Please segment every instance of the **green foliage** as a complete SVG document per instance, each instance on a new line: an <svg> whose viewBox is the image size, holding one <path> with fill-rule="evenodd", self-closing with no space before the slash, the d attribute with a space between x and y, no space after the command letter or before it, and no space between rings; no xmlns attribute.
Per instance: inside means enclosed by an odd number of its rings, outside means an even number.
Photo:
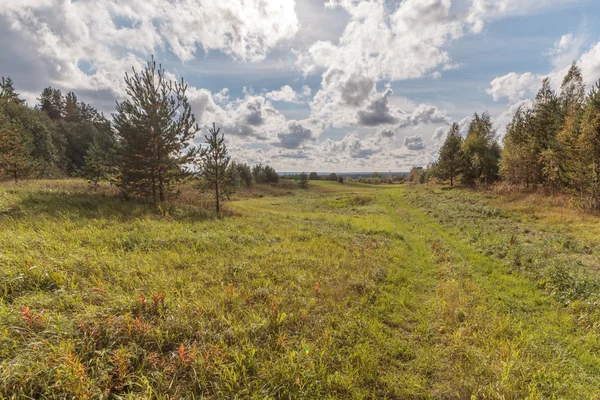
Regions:
<svg viewBox="0 0 600 400"><path fill-rule="evenodd" d="M309 175L309 180L320 180L320 177L317 172L311 172Z"/></svg>
<svg viewBox="0 0 600 400"><path fill-rule="evenodd" d="M279 176L273 167L269 166L270 165L264 166L262 164L258 164L252 168L252 172L253 178L255 183L259 184L270 183L279 183Z"/></svg>
<svg viewBox="0 0 600 400"><path fill-rule="evenodd" d="M33 160L27 150L22 136L17 131L6 126L0 126L0 177L10 177L16 182L25 177L30 173L33 166Z"/></svg>
<svg viewBox="0 0 600 400"><path fill-rule="evenodd" d="M0 398L300 398L304 399L553 398L588 399L600 396L597 285L573 269L577 261L589 261L588 274L597 274L598 220L587 217L584 230L574 220L561 218L560 230L543 220L533 220L529 212L507 212L487 196L469 191L444 191L432 187L374 186L313 182L309 191L293 185L274 196L254 196L229 203L236 217L216 218L205 211L166 202L158 212L152 205L121 201L106 185L93 194L81 180L0 185L0 259Z"/></svg>
<svg viewBox="0 0 600 400"><path fill-rule="evenodd" d="M344 183L344 177L341 175L339 175L338 178L338 183Z"/></svg>
<svg viewBox="0 0 600 400"><path fill-rule="evenodd" d="M8 102L11 103L20 104L22 105L26 102L20 98L14 87L14 83L10 77L6 78L2 77L0 84L0 100L4 103Z"/></svg>
<svg viewBox="0 0 600 400"><path fill-rule="evenodd" d="M51 87L48 87L43 90L38 99L39 105L39 109L43 112L47 114L50 119L55 120L59 120L63 119L66 113L66 102L62 95L61 91L59 89L55 89Z"/></svg>
<svg viewBox="0 0 600 400"><path fill-rule="evenodd" d="M235 169L236 173L239 178L241 184L246 187L251 187L255 181L253 181L252 168L248 164L244 163L232 163L234 169Z"/></svg>
<svg viewBox="0 0 600 400"><path fill-rule="evenodd" d="M425 183L425 169L422 167L412 167L407 178L407 181L416 184L421 184Z"/></svg>
<svg viewBox="0 0 600 400"><path fill-rule="evenodd" d="M496 140L496 134L489 114L483 113L481 116L476 113L470 123L467 135L462 145L462 149L465 161L462 177L463 182L467 184L488 184L493 182L498 179L500 154L501 150Z"/></svg>
<svg viewBox="0 0 600 400"><path fill-rule="evenodd" d="M600 210L600 80L591 91L588 96L584 111L580 134L577 141L577 155L578 167L574 174L575 181L580 192L580 197L585 207L595 210Z"/></svg>
<svg viewBox="0 0 600 400"><path fill-rule="evenodd" d="M436 166L435 171L433 175L443 180L450 180L451 187L452 185L453 187L455 178L461 173L464 167L465 160L462 148L463 139L460 133L460 129L458 124L454 123L451 127L447 135L446 139L439 152L439 157Z"/></svg>
<svg viewBox="0 0 600 400"><path fill-rule="evenodd" d="M209 130L209 135L205 135L207 147L201 149L197 163L201 173L201 178L200 189L203 191L209 191L213 193L216 211L218 214L221 210L221 205L225 200L229 198L236 186L234 182L236 175L236 169L234 165L230 164L230 158L228 155L224 139L224 135L219 136L220 129L213 122L213 128Z"/></svg>
<svg viewBox="0 0 600 400"><path fill-rule="evenodd" d="M307 174L304 172L302 172L299 176L299 185L303 188L307 188L308 186L309 179Z"/></svg>
<svg viewBox="0 0 600 400"><path fill-rule="evenodd" d="M126 74L125 81L129 99L117 104L114 122L120 143L118 185L126 195L137 195L152 199L154 203L165 201L173 191L173 186L190 174L186 167L192 162L196 154L196 150L189 146L198 129L186 95L187 86L184 81L178 82L168 81L164 70L152 59L144 70L138 73L133 69L133 75Z"/></svg>
<svg viewBox="0 0 600 400"><path fill-rule="evenodd" d="M325 178L325 180L330 181L334 181L332 182L338 181L338 175L334 173L329 173Z"/></svg>
<svg viewBox="0 0 600 400"><path fill-rule="evenodd" d="M87 180L90 185L95 192L99 188L100 182L109 182L113 180L115 172L114 161L114 154L107 152L99 143L95 143L90 146L84 159L84 163L82 168L79 172L80 176Z"/></svg>

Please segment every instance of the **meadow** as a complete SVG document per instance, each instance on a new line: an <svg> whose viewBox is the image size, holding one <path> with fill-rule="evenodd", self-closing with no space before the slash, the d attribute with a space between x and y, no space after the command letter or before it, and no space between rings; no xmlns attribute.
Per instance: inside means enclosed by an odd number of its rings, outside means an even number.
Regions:
<svg viewBox="0 0 600 400"><path fill-rule="evenodd" d="M293 183L258 187L237 194L219 218L189 190L177 202L159 207L120 200L107 185L94 194L81 180L2 183L0 187L0 398L317 399L589 399L600 397L600 281L600 218L579 213L563 198L520 193L502 194L431 186L342 184L335 182L312 182L306 190Z"/></svg>

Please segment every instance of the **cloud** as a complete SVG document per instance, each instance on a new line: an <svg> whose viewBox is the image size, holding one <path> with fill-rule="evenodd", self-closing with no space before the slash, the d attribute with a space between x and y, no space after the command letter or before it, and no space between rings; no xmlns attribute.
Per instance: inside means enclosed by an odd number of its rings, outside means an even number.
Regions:
<svg viewBox="0 0 600 400"><path fill-rule="evenodd" d="M491 88L486 89L486 93L491 94L495 101L496 101L506 96L510 101L515 102L536 92L539 87L543 77L540 75L529 73L520 74L513 72L509 73L509 74L496 78L490 82Z"/></svg>
<svg viewBox="0 0 600 400"><path fill-rule="evenodd" d="M388 105L388 97L393 94L392 90L388 88L380 97L375 99L366 109L358 112L358 124L365 126L376 126L386 124L394 124L399 120L391 114Z"/></svg>
<svg viewBox="0 0 600 400"><path fill-rule="evenodd" d="M487 22L513 16L520 16L540 13L546 10L559 8L587 1L588 0L473 0L469 9L469 13L466 19L471 25L471 31L474 33L480 33Z"/></svg>
<svg viewBox="0 0 600 400"><path fill-rule="evenodd" d="M417 151L425 149L425 144L424 144L422 139L418 134L414 136L405 137L403 146L412 151Z"/></svg>
<svg viewBox="0 0 600 400"><path fill-rule="evenodd" d="M18 65L31 63L36 74L27 74L28 90L37 91L49 84L70 90L97 92L104 91L112 98L125 96L123 74L133 66L139 69L143 68L147 55L167 49L183 61L193 59L200 47L206 52L217 50L229 55L234 59L252 62L262 60L279 43L294 37L299 25L294 9L295 0L225 0L217 2L186 0L167 2L160 0L130 1L102 0L72 1L55 0L5 0L0 9L0 24L3 37L11 39L0 41L0 52L13 55L12 64L18 67L2 72L19 77ZM20 51L11 50L13 43L18 43Z"/></svg>
<svg viewBox="0 0 600 400"><path fill-rule="evenodd" d="M579 57L581 46L585 43L585 38L576 36L572 33L569 34L563 35L546 54L552 57L552 63L555 69L561 69L568 66Z"/></svg>
<svg viewBox="0 0 600 400"><path fill-rule="evenodd" d="M391 138L395 137L395 133L393 130L389 129L385 129L378 132L378 136L382 137L383 138Z"/></svg>
<svg viewBox="0 0 600 400"><path fill-rule="evenodd" d="M516 103L522 100L533 97L537 91L541 87L541 83L544 78L549 78L553 88L558 91L562 82L570 67L570 63L563 68L556 69L545 75L541 74L533 74L529 72L520 74L512 72L500 77L496 78L490 82L490 87L485 91L489 94L497 101L505 97L512 103ZM600 79L600 41L592 46L588 51L581 55L577 61L578 65L581 69L584 81L589 88ZM563 36L555 46L560 48L567 45L573 39Z"/></svg>
<svg viewBox="0 0 600 400"><path fill-rule="evenodd" d="M296 121L290 121L288 125L289 133L279 133L278 137L280 140L280 146L289 149L295 149L299 147L304 143L308 141L313 139L313 135L312 130L303 126Z"/></svg>
<svg viewBox="0 0 600 400"><path fill-rule="evenodd" d="M405 114L400 118L401 122L397 127L398 130L410 126L417 126L423 124L449 124L451 119L444 114L434 106L425 104L421 104L409 114Z"/></svg>
<svg viewBox="0 0 600 400"><path fill-rule="evenodd" d="M435 131L432 137L432 139L436 141L440 141L445 140L445 138L447 134L448 129L443 127L438 127Z"/></svg>
<svg viewBox="0 0 600 400"><path fill-rule="evenodd" d="M291 86L287 85L282 87L277 91L273 91L266 94L266 97L270 100L274 101L291 102L296 102L298 96Z"/></svg>

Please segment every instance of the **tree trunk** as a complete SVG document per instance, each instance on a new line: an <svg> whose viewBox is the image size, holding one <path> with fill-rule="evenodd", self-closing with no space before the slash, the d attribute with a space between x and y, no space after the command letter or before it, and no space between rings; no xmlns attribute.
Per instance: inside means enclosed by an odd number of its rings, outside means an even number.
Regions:
<svg viewBox="0 0 600 400"><path fill-rule="evenodd" d="M215 189L216 207L216 212L219 213L220 211L219 186L218 182L215 182Z"/></svg>

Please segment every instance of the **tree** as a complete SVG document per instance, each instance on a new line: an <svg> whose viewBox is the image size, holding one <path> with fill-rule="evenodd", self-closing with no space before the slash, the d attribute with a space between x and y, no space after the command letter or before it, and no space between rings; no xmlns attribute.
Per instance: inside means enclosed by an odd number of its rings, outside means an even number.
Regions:
<svg viewBox="0 0 600 400"><path fill-rule="evenodd" d="M455 122L451 127L444 143L439 152L439 156L435 173L441 180L450 180L451 187L452 186L457 175L461 173L464 163L464 155L462 149L462 144L463 140L460 134L460 126Z"/></svg>
<svg viewBox="0 0 600 400"><path fill-rule="evenodd" d="M344 182L344 177L341 175L339 175L338 178L338 182L343 184Z"/></svg>
<svg viewBox="0 0 600 400"><path fill-rule="evenodd" d="M23 139L19 133L14 129L3 127L0 130L0 171L3 175L10 176L16 183L20 179L24 178L29 172L32 165L32 160L27 150Z"/></svg>
<svg viewBox="0 0 600 400"><path fill-rule="evenodd" d="M575 171L573 178L573 183L585 204L589 207L595 210L600 210L600 80L589 93L585 108L581 130L581 134L578 138L577 143L577 151L578 167Z"/></svg>
<svg viewBox="0 0 600 400"><path fill-rule="evenodd" d="M80 122L80 116L78 104L77 97L74 92L68 92L65 98L65 120L69 122Z"/></svg>
<svg viewBox="0 0 600 400"><path fill-rule="evenodd" d="M248 164L242 163L232 163L232 164L236 170L241 183L245 186L247 187L251 187L253 183L253 177L251 168Z"/></svg>
<svg viewBox="0 0 600 400"><path fill-rule="evenodd" d="M0 98L7 102L13 103L21 105L26 102L20 98L14 87L14 83L10 77L6 78L6 80L3 76L0 85Z"/></svg>
<svg viewBox="0 0 600 400"><path fill-rule="evenodd" d="M308 185L308 180L309 182L308 175L304 172L302 172L299 177L299 184L302 188L306 188Z"/></svg>
<svg viewBox="0 0 600 400"><path fill-rule="evenodd" d="M334 182L338 180L338 178L337 174L333 173L331 173L326 176L326 180L330 181L334 181Z"/></svg>
<svg viewBox="0 0 600 400"><path fill-rule="evenodd" d="M564 116L565 115L574 115L580 111L585 101L585 87L582 74L580 69L574 61L569 71L563 80L561 87L560 101Z"/></svg>
<svg viewBox="0 0 600 400"><path fill-rule="evenodd" d="M311 172L309 175L309 180L319 180L320 178L317 172Z"/></svg>
<svg viewBox="0 0 600 400"><path fill-rule="evenodd" d="M253 166L252 173L255 183L261 184L266 183L279 183L279 175L273 167L269 166L264 166L261 164Z"/></svg>
<svg viewBox="0 0 600 400"><path fill-rule="evenodd" d="M412 167L409 173L407 180L410 182L417 184L421 184L425 182L424 177L425 179L425 169L422 167Z"/></svg>
<svg viewBox="0 0 600 400"><path fill-rule="evenodd" d="M465 183L470 184L481 182L487 184L498 178L499 165L499 161L501 149L496 141L496 136L489 114L483 113L480 117L476 112L468 128L467 136L463 142L462 146L465 162L462 177Z"/></svg>
<svg viewBox="0 0 600 400"><path fill-rule="evenodd" d="M585 88L581 71L575 62L573 63L561 86L560 102L562 114L562 126L558 129L555 141L551 147L542 153L543 172L545 179L549 185L555 189L561 189L572 187L573 176L574 172L578 169L576 152L577 140L580 134L583 115L583 108L585 100Z"/></svg>
<svg viewBox="0 0 600 400"><path fill-rule="evenodd" d="M112 161L108 153L96 142L89 148L86 156L84 157L85 163L80 171L80 175L87 180L94 190L96 192L101 181L109 181L113 175L114 168L111 161Z"/></svg>
<svg viewBox="0 0 600 400"><path fill-rule="evenodd" d="M197 150L189 146L191 141L199 130L186 95L187 86L183 79L179 82L170 81L166 78L165 71L152 58L145 69L138 74L133 68L133 75L125 74L126 89L129 99L117 104L114 122L120 144L118 185L126 195L131 193L153 199L154 203L165 201L167 197L172 191L173 186L190 174L187 167L194 159Z"/></svg>
<svg viewBox="0 0 600 400"><path fill-rule="evenodd" d="M266 178L266 182L269 183L278 183L279 181L279 176L275 169L272 166L268 165L264 167L264 171Z"/></svg>
<svg viewBox="0 0 600 400"><path fill-rule="evenodd" d="M220 212L222 202L230 196L234 188L232 184L233 176L233 170L230 166L230 158L227 153L227 149L224 140L224 135L219 136L220 129L213 122L213 128L209 130L210 134L205 136L208 147L201 149L198 162L202 177L201 190L212 190L214 195L216 212Z"/></svg>
<svg viewBox="0 0 600 400"><path fill-rule="evenodd" d="M52 87L48 87L43 90L38 99L39 103L39 109L44 112L53 120L61 120L65 115L66 110L65 109L66 104L63 98L61 91L58 89L53 89Z"/></svg>
<svg viewBox="0 0 600 400"><path fill-rule="evenodd" d="M534 115L531 109L524 107L519 107L513 118L506 128L506 134L504 138L504 147L500 164L500 174L503 179L512 184L525 185L528 187L534 182L534 168L536 155L533 152L532 135L531 137L532 123Z"/></svg>

